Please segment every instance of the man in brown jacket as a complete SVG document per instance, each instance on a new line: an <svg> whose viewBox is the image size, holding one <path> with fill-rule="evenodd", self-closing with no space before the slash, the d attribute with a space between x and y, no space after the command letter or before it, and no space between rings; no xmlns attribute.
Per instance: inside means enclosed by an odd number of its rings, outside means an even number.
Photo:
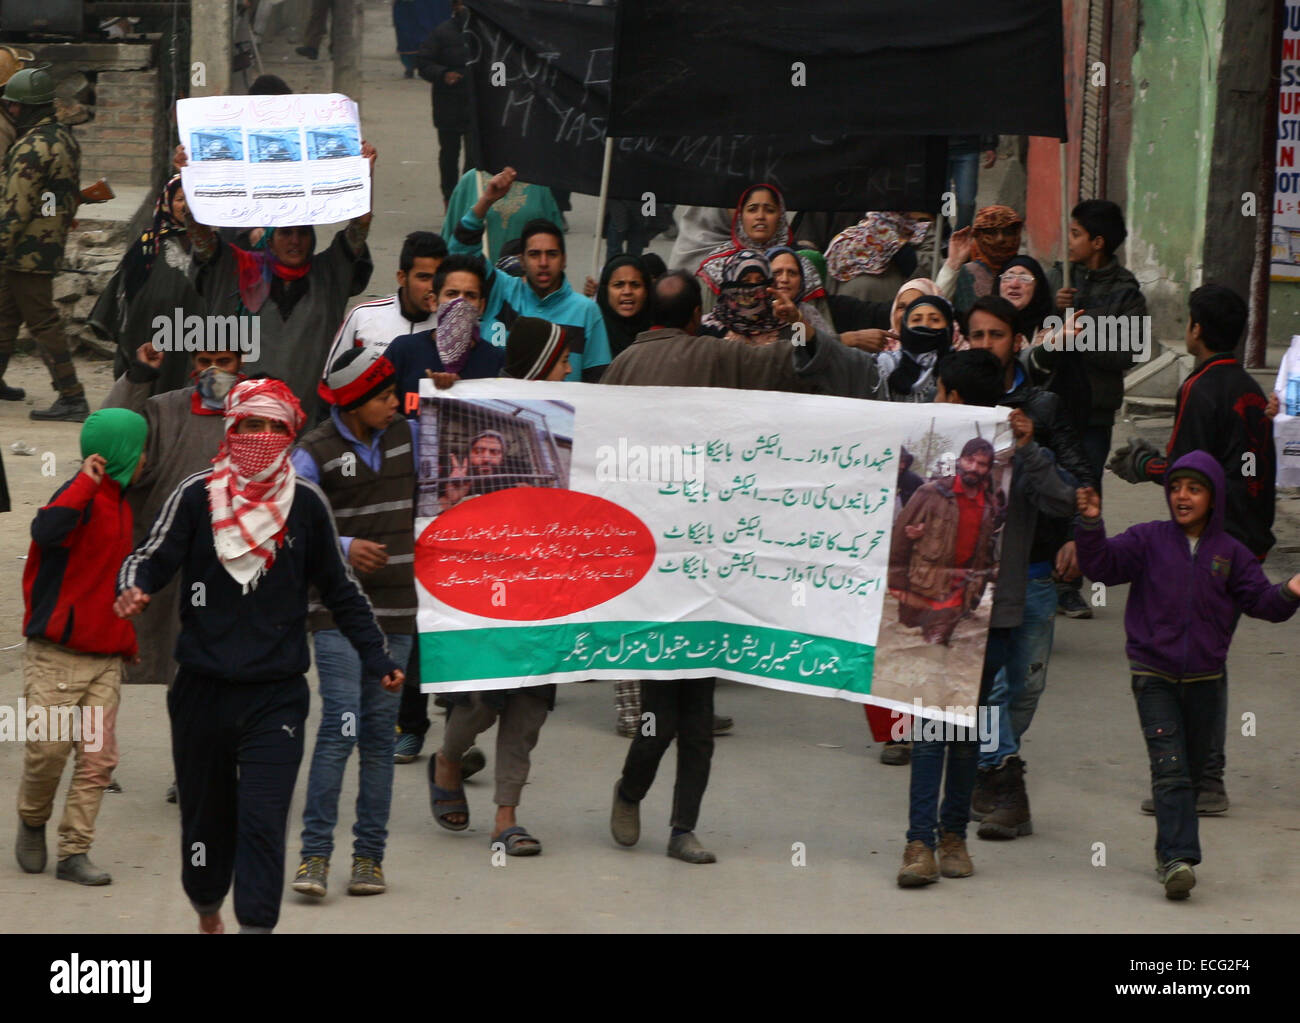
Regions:
<svg viewBox="0 0 1300 1023"><path fill-rule="evenodd" d="M995 502L986 485L995 455L991 443L981 438L973 438L962 448L957 475L930 482L917 489L895 523L890 557L889 588L899 599L899 622L906 627L921 627L926 642L947 644L960 618L977 604L988 576L995 518Z"/></svg>

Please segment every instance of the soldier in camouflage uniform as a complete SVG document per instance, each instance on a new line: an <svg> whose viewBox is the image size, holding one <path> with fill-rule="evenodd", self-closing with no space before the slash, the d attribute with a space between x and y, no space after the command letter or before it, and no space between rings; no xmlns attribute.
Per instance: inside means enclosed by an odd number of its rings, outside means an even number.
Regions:
<svg viewBox="0 0 1300 1023"><path fill-rule="evenodd" d="M13 47L6 45L0 45L0 87L4 86L7 82L23 65L23 59ZM0 164L3 161L5 154L15 139L15 126L4 111L0 108Z"/></svg>
<svg viewBox="0 0 1300 1023"><path fill-rule="evenodd" d="M54 108L54 81L48 70L39 67L20 70L7 83L0 99L16 128L17 139L6 155L0 186L0 382L15 345L20 324L28 324L59 396L49 409L32 409L30 418L82 422L89 413L83 388L77 377L52 294L53 276L61 267L67 233L79 201L80 149L70 129L57 121ZM2 388L0 398L19 400L24 395L17 388Z"/></svg>

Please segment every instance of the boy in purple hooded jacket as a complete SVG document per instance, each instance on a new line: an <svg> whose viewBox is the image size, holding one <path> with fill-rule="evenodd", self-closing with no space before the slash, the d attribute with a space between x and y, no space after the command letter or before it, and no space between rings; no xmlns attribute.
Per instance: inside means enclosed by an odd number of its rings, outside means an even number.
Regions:
<svg viewBox="0 0 1300 1023"><path fill-rule="evenodd" d="M1164 481L1172 520L1138 524L1109 540L1105 534L1099 495L1090 487L1077 491L1079 517L1076 539L1079 564L1087 577L1109 585L1132 583L1125 612L1126 648L1133 674L1132 687L1151 762L1152 789L1157 825L1157 873L1169 899L1185 899L1196 882L1192 867L1201 861L1195 799L1208 752L1232 633L1239 613L1277 623L1289 619L1300 605L1300 574L1281 584L1270 583L1252 552L1224 531L1225 479L1220 463L1208 453L1196 449L1177 460Z"/></svg>

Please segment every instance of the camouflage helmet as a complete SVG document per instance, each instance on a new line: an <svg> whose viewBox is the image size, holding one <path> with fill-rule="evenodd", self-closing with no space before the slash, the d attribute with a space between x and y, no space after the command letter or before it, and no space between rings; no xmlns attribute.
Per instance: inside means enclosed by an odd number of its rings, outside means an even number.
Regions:
<svg viewBox="0 0 1300 1023"><path fill-rule="evenodd" d="M41 105L55 102L54 80L47 67L23 68L12 75L6 85L2 97L4 101L30 105Z"/></svg>

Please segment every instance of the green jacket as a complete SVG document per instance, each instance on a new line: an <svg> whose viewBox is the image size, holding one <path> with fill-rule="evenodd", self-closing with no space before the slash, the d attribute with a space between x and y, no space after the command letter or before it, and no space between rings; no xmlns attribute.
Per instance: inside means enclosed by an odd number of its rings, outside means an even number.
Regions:
<svg viewBox="0 0 1300 1023"><path fill-rule="evenodd" d="M0 265L21 271L51 274L61 268L67 234L79 202L80 180L80 149L71 131L51 114L31 128L16 141L5 156L0 205Z"/></svg>

